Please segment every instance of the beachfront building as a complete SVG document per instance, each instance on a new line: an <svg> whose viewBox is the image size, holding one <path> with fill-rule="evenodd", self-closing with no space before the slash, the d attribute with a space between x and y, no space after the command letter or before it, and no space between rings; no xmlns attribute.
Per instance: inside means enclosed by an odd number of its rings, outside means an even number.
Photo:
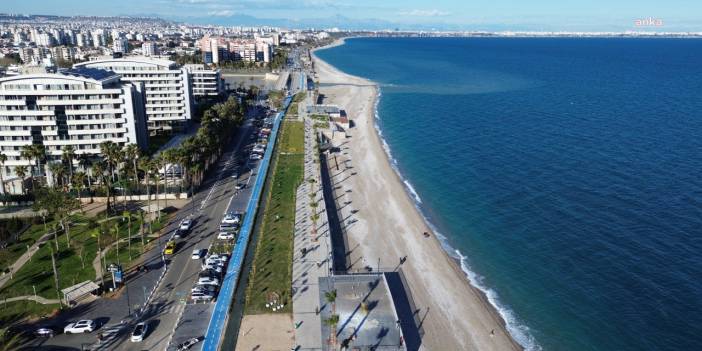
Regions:
<svg viewBox="0 0 702 351"><path fill-rule="evenodd" d="M191 118L192 99L191 94L192 92L190 74L187 69L179 67L172 61L140 56L138 57L110 58L99 58L95 60L74 65L75 68L82 67L96 68L113 71L121 75L122 80L131 82L144 84L146 93L145 108L149 132L155 133L162 131L175 131L184 129Z"/></svg>
<svg viewBox="0 0 702 351"><path fill-rule="evenodd" d="M46 151L46 163L60 162L63 148L70 145L78 155L85 154L96 155L100 153L100 143L107 141L111 141L121 146L128 144L136 144L143 148L147 148L147 138L145 116L143 108L144 93L142 84L123 82L117 74L104 70L84 68L80 68L51 73L25 74L0 78L0 152L8 157L0 171L6 181L16 176L16 166L26 166L34 174L43 174L45 170L35 168L36 160L21 157L23 145L42 144Z"/></svg>
<svg viewBox="0 0 702 351"><path fill-rule="evenodd" d="M187 64L183 66L189 72L191 76L193 96L196 97L215 97L224 93L224 81L221 76L221 73L219 69L211 69L203 64Z"/></svg>

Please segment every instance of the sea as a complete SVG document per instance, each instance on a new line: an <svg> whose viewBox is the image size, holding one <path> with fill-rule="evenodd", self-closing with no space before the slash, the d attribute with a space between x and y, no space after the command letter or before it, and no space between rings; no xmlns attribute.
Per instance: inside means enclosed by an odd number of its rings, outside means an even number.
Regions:
<svg viewBox="0 0 702 351"><path fill-rule="evenodd" d="M419 208L439 234L449 254L459 259L468 279L485 292L507 323L513 338L529 350L702 350L702 40L660 38L359 38L346 40L346 44L316 52L319 57L347 73L373 80L381 86L376 122L393 164Z"/></svg>

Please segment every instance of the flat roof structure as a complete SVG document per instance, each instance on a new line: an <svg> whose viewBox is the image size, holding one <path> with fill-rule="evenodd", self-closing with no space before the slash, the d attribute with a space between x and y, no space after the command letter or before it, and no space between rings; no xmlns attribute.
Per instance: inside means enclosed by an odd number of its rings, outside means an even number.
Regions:
<svg viewBox="0 0 702 351"><path fill-rule="evenodd" d="M406 323L400 320L396 311L395 303L385 274L346 274L319 278L319 299L320 307L322 344L324 350L346 349L351 350L407 350L403 329ZM335 313L339 318L335 333L336 337L336 348L332 343L332 328L324 321L329 319ZM333 307L325 298L326 292L336 290L337 297Z"/></svg>

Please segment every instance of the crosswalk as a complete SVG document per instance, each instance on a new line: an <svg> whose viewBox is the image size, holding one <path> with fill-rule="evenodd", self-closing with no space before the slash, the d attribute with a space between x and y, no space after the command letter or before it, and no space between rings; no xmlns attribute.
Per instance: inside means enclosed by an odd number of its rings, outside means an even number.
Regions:
<svg viewBox="0 0 702 351"><path fill-rule="evenodd" d="M104 327L98 330L98 335L101 335L101 339L100 339L90 347L90 350L96 351L103 350L107 350L111 349L113 341L117 338L123 329L127 327L127 323L123 324L118 324Z"/></svg>

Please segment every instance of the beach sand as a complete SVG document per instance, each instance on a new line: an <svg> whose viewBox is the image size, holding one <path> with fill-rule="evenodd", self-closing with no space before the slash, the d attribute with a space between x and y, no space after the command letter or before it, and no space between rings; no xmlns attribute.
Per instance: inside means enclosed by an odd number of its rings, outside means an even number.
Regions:
<svg viewBox="0 0 702 351"><path fill-rule="evenodd" d="M334 169L331 176L339 187L337 203L342 207L340 218L356 220L347 227L347 250L353 250L347 258L347 263L353 263L351 271L360 270L367 266L391 269L399 265L400 257L408 257L401 267L409 287L423 332L421 348L427 350L515 350L522 349L507 333L504 322L482 292L472 286L456 261L448 256L416 207L391 165L375 127L375 103L377 96L377 87L373 82L345 74L313 55L321 93L325 96L324 103L340 105L355 124L341 148L337 161L343 165L338 172ZM431 233L429 238L423 236L424 231Z"/></svg>

